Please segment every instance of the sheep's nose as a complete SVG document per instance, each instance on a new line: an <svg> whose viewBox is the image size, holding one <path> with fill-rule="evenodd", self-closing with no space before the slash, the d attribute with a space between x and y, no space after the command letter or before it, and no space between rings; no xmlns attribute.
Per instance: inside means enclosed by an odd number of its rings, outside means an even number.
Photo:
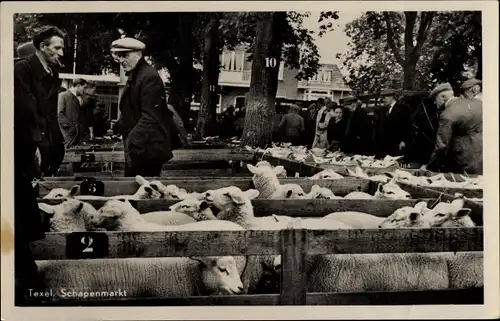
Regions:
<svg viewBox="0 0 500 321"><path fill-rule="evenodd" d="M382 225L379 225L378 228L382 228Z"/></svg>
<svg viewBox="0 0 500 321"><path fill-rule="evenodd" d="M238 286L238 293L242 293L244 290L243 286Z"/></svg>

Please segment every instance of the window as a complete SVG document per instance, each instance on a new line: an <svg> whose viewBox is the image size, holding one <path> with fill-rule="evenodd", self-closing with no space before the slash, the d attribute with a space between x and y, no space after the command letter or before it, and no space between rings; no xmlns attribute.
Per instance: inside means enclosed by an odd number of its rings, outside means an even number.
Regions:
<svg viewBox="0 0 500 321"><path fill-rule="evenodd" d="M238 96L236 97L235 98L235 103L234 105L236 109L240 109L244 107L245 105L245 96Z"/></svg>

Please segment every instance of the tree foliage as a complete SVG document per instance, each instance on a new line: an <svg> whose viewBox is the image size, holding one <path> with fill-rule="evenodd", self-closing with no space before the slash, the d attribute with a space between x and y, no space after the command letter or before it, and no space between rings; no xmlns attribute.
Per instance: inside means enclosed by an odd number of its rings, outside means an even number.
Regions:
<svg viewBox="0 0 500 321"><path fill-rule="evenodd" d="M365 93L375 93L383 87L392 87L419 90L428 90L438 82L449 82L455 86L465 78L464 71L469 67L475 65L481 65L481 24L480 13L470 12L438 12L434 13L424 12L367 12L359 18L346 25L345 32L350 38L349 44L350 48L346 54L342 55L343 64L349 71L347 83L356 94ZM478 76L481 68L477 68Z"/></svg>

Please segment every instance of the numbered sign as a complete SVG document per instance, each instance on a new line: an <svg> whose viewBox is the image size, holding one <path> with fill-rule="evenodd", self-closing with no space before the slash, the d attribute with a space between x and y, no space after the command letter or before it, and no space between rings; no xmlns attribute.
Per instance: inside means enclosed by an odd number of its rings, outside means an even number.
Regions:
<svg viewBox="0 0 500 321"><path fill-rule="evenodd" d="M100 258L107 257L109 253L109 241L108 237L105 233L95 232L76 232L68 235L66 241L66 255L68 259L81 259Z"/></svg>
<svg viewBox="0 0 500 321"><path fill-rule="evenodd" d="M80 184L80 191L81 195L85 195L104 196L105 186L103 182L95 179L96 178L93 178L89 179L84 179Z"/></svg>
<svg viewBox="0 0 500 321"><path fill-rule="evenodd" d="M276 67L277 63L276 59L271 57L272 58L266 57L265 60L266 68L272 68Z"/></svg>
<svg viewBox="0 0 500 321"><path fill-rule="evenodd" d="M81 160L82 164L84 162L95 162L95 155L92 153L83 153L81 156Z"/></svg>

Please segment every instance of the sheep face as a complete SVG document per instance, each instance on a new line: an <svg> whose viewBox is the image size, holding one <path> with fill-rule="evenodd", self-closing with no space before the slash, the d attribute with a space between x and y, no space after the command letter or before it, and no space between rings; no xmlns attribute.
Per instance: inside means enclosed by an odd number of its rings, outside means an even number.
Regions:
<svg viewBox="0 0 500 321"><path fill-rule="evenodd" d="M48 194L43 197L45 199L56 199L67 198L70 192L69 190L62 188L53 188Z"/></svg>
<svg viewBox="0 0 500 321"><path fill-rule="evenodd" d="M150 182L150 186L155 190L160 193L160 198L164 199L175 200L182 200L186 198L187 192L183 189L181 189L174 185L168 185L166 186L158 180L155 180Z"/></svg>
<svg viewBox="0 0 500 321"><path fill-rule="evenodd" d="M228 295L239 294L243 292L243 285L237 268L235 259L231 256L223 256L221 257L192 257L190 258L199 262L200 262L201 276L202 283L206 292L213 295Z"/></svg>
<svg viewBox="0 0 500 321"><path fill-rule="evenodd" d="M396 210L396 211L384 220L379 226L379 228L425 228L430 227L428 223L423 218L423 214L413 207L406 206Z"/></svg>
<svg viewBox="0 0 500 321"><path fill-rule="evenodd" d="M256 189L260 191L258 192L268 191L269 194L275 191L279 188L280 184L279 180L275 171L273 168L266 166L255 167L250 164L246 164L248 169L253 174L252 180Z"/></svg>
<svg viewBox="0 0 500 321"><path fill-rule="evenodd" d="M323 188L317 185L313 185L309 194L307 194L307 198L316 199L337 199L340 197L335 196L333 192L329 189L327 188Z"/></svg>
<svg viewBox="0 0 500 321"><path fill-rule="evenodd" d="M86 211L84 211L84 203L74 199L68 199L58 205L52 206L47 204L41 203L38 204L39 208L50 216L49 221L49 228L50 232L78 232L86 230ZM89 204L90 207L93 207Z"/></svg>
<svg viewBox="0 0 500 321"><path fill-rule="evenodd" d="M188 215L192 217L198 221L209 220L215 220L216 218L209 206L208 202L204 200L201 201L195 198L188 198L171 206L170 210Z"/></svg>
<svg viewBox="0 0 500 321"><path fill-rule="evenodd" d="M281 186L283 193L284 198L289 199L302 199L307 198L307 196L300 185L296 184L285 184Z"/></svg>
<svg viewBox="0 0 500 321"><path fill-rule="evenodd" d="M162 194L150 185L150 183L141 176L137 174L136 178L136 181L140 186L136 192L133 196L134 199L160 199L162 196Z"/></svg>
<svg viewBox="0 0 500 321"><path fill-rule="evenodd" d="M424 218L428 224L432 227L440 227L444 228L459 227L475 227L475 224L469 216L471 209L467 208L463 208L464 203L463 199L459 199L454 201L451 203L440 203L436 205L433 209L428 211L424 214Z"/></svg>
<svg viewBox="0 0 500 321"><path fill-rule="evenodd" d="M259 194L258 190L250 189L244 192L240 189L234 186L230 186L216 190L210 190L205 193L205 199L209 205L213 205L215 207L220 210L225 210L235 207L233 206L244 205L252 199L256 198Z"/></svg>
<svg viewBox="0 0 500 321"><path fill-rule="evenodd" d="M404 199L411 199L411 195L407 192L402 189L395 183L391 180L391 181L384 185L384 184L379 183L377 188L377 192L375 193L375 197L381 199L389 199L393 200Z"/></svg>
<svg viewBox="0 0 500 321"><path fill-rule="evenodd" d="M310 177L310 179L343 179L344 177L333 170L331 169L326 169L322 171L314 175L315 176Z"/></svg>
<svg viewBox="0 0 500 321"><path fill-rule="evenodd" d="M89 215L89 224L96 228L103 228L110 231L119 230L125 220L129 217L135 217L140 218L140 214L132 205L128 200L121 200L118 199L114 200L109 200L97 211L97 215Z"/></svg>

